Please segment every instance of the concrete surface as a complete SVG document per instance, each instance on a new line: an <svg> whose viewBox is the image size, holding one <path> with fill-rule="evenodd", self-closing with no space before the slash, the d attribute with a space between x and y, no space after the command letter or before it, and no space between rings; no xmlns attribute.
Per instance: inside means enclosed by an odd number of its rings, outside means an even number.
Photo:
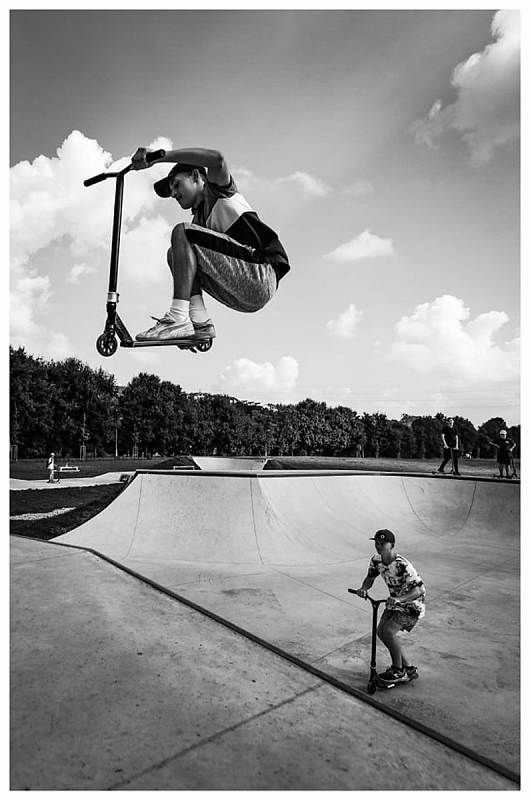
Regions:
<svg viewBox="0 0 530 800"><path fill-rule="evenodd" d="M121 476L126 475L132 477L134 472L109 472L97 476L87 477L74 477L76 478L61 477L58 482L50 483L47 478L40 480L29 480L10 478L10 490L49 489L82 486L89 486L106 484L111 483L119 483L121 480Z"/></svg>
<svg viewBox="0 0 530 800"><path fill-rule="evenodd" d="M240 456L241 457L192 456L191 458L194 463L200 470L209 471L239 471L243 470L250 471L256 471L263 470L268 460L267 458Z"/></svg>
<svg viewBox="0 0 530 800"><path fill-rule="evenodd" d="M154 473L140 472L125 491L97 517L55 541L93 548L362 691L366 685L370 642L370 610L367 603L347 593L348 586L359 587L374 549L369 539L377 528L389 527L396 533L398 551L413 561L427 587L427 615L410 634L405 635L408 657L419 666L420 679L396 691L376 694L378 700L514 771L519 771L519 484L483 480L338 472ZM389 663L385 649L377 649L380 669ZM387 596L383 582L374 585L375 596Z"/></svg>
<svg viewBox="0 0 530 800"><path fill-rule="evenodd" d="M406 727L211 620L151 588L89 553L11 536L11 790L122 790L233 789L424 790L428 789L511 790L515 785L479 764Z"/></svg>

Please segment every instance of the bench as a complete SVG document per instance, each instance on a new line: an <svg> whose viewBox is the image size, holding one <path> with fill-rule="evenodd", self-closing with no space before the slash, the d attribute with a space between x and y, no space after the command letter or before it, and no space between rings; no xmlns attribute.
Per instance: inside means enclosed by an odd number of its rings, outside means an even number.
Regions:
<svg viewBox="0 0 530 800"><path fill-rule="evenodd" d="M59 467L59 473L67 472L74 473L79 473L80 471L78 466L71 466L67 464Z"/></svg>

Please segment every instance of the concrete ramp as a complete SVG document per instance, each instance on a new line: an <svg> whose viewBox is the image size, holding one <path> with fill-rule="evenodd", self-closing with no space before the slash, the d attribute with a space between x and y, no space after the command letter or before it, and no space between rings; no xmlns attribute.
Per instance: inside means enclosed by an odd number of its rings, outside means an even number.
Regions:
<svg viewBox="0 0 530 800"><path fill-rule="evenodd" d="M198 469L205 471L239 471L243 470L250 471L259 471L264 469L268 459L265 457L250 457L242 456L238 457L192 456L191 458Z"/></svg>
<svg viewBox="0 0 530 800"><path fill-rule="evenodd" d="M456 481L407 476L327 472L284 472L213 474L181 472L139 472L119 497L102 512L78 528L60 537L55 541L92 547L116 559L159 558L164 561L272 565L312 565L342 563L371 555L372 543L367 540L377 528L387 527L393 530L401 547L408 549L420 541L438 548L440 540L461 538L460 548L479 538L482 545L501 546L503 536L516 536L519 526L519 486L474 480Z"/></svg>
<svg viewBox="0 0 530 800"><path fill-rule="evenodd" d="M369 538L379 528L390 528L396 535L398 550L415 564L427 588L427 615L406 638L409 658L420 667L420 681L377 697L494 760L519 769L519 484L481 479L458 479L411 475L341 472L150 472L142 471L102 513L55 541L93 549L350 684L363 688L368 673L371 611L367 603L346 592L349 586L360 587L375 547ZM388 595L382 580L377 580L371 592L377 597ZM382 668L388 663L388 653L380 646L377 657Z"/></svg>

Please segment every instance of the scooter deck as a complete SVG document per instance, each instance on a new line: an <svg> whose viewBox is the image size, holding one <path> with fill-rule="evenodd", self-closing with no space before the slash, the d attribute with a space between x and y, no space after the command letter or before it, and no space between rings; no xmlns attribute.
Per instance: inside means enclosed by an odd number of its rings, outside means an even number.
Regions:
<svg viewBox="0 0 530 800"><path fill-rule="evenodd" d="M210 342L210 339L184 339L175 339L153 340L143 341L133 340L120 342L120 346L127 348L167 346L177 346L182 349L188 349L195 348L202 342Z"/></svg>

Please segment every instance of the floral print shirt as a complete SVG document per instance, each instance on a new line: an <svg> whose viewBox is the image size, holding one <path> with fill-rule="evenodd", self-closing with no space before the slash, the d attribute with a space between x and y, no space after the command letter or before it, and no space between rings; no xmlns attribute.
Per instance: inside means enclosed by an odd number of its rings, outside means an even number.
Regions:
<svg viewBox="0 0 530 800"><path fill-rule="evenodd" d="M423 581L411 562L397 553L395 561L388 565L383 564L380 554L376 554L371 559L368 570L368 577L375 578L379 575L383 578L388 587L390 596L387 602L387 610L399 610L415 618L422 618L425 614L425 595L408 602L396 606L394 601L399 601L400 597L406 594L415 587L424 587Z"/></svg>

